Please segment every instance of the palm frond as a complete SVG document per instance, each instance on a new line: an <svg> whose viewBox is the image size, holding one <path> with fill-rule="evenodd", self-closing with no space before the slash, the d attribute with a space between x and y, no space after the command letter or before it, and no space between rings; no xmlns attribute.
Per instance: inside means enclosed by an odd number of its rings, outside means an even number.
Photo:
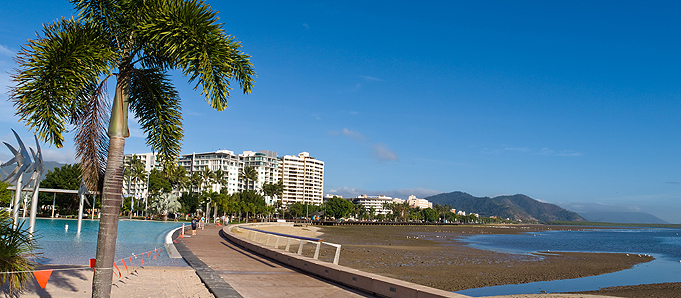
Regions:
<svg viewBox="0 0 681 298"><path fill-rule="evenodd" d="M180 146L183 135L181 109L178 95L166 74L157 69L150 69L146 70L133 70L129 101L131 110L139 120L142 128L147 134L147 144L151 146L155 152L159 153L161 162L166 172L172 172L176 159L180 152Z"/></svg>
<svg viewBox="0 0 681 298"><path fill-rule="evenodd" d="M30 126L42 140L54 144L58 148L62 147L63 139L62 133L66 130L67 121L74 119L74 111L80 109L98 87L99 76L108 74L115 57L96 29L78 23L71 19L61 19L63 20L45 25L43 31L44 36L30 41L23 46L16 59L20 67L13 76L15 86L10 91L10 99L17 109L16 114Z"/></svg>
<svg viewBox="0 0 681 298"><path fill-rule="evenodd" d="M190 0L171 0L167 1L148 1L148 6L144 11L138 26L138 31L141 40L145 40L145 52L156 56L155 60L147 63L163 63L181 69L191 84L195 82L195 89L200 88L206 99L213 108L220 111L226 107L230 89L230 80L236 80L239 84L244 93L250 93L255 72L250 61L250 56L240 51L241 45L223 31L215 12L204 1Z"/></svg>
<svg viewBox="0 0 681 298"><path fill-rule="evenodd" d="M76 125L77 132L75 137L76 143L76 155L80 162L81 171L85 184L88 189L93 191L97 189L98 183L104 171L108 146L108 136L106 133L107 121L109 118L109 109L106 90L106 80L103 80L93 94L87 104L82 106L82 110L79 112L80 116Z"/></svg>
<svg viewBox="0 0 681 298"><path fill-rule="evenodd" d="M32 278L31 271L35 269L37 265L37 256L34 252L37 248L35 236L28 232L28 229L21 222L15 229L10 213L4 210L0 210L0 272L4 273L0 275L0 284L5 285L5 290L8 290L7 296L16 296ZM3 272L14 272L16 273L6 273Z"/></svg>

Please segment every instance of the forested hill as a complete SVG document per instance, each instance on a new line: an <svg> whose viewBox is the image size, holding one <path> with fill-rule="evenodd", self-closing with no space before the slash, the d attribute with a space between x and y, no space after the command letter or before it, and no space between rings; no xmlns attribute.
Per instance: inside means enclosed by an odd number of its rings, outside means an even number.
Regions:
<svg viewBox="0 0 681 298"><path fill-rule="evenodd" d="M554 221L586 221L579 214L562 208L553 204L543 203L521 194L508 196L486 197L476 197L466 193L458 192L444 193L424 198L435 204L443 205L448 204L457 210L461 210L470 213L476 213L484 217L496 216L500 218L508 218L516 220L545 222Z"/></svg>

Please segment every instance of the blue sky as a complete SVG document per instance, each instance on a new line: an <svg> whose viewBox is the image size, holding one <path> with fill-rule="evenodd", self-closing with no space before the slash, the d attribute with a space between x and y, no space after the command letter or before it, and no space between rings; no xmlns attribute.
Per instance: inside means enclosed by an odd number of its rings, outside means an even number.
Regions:
<svg viewBox="0 0 681 298"><path fill-rule="evenodd" d="M403 197L413 194L421 197L442 192L463 191L479 197L520 193L579 212L600 210L648 212L673 223L681 223L681 74L679 2L673 1L638 2L616 1L573 1L562 3L547 1L249 1L232 2L212 1L227 32L242 42L244 51L252 56L257 76L252 95L232 94L227 111L214 112L180 74L174 77L182 98L185 135L182 152L270 150L289 155L305 151L326 162L325 192L347 195L382 194ZM27 1L2 7L0 18L0 87L6 90L15 52L41 29L42 24L74 13L67 1ZM4 91L0 96L0 140L15 144L10 128L17 130L28 141L32 136L17 119ZM73 163L73 143L71 134L64 149L45 148L48 159ZM125 147L128 153L150 152L136 123ZM10 151L1 148L0 157L7 160Z"/></svg>

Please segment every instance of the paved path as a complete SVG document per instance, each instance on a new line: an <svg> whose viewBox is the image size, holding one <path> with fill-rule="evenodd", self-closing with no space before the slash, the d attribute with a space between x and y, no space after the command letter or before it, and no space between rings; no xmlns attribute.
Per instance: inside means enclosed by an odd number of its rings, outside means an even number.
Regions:
<svg viewBox="0 0 681 298"><path fill-rule="evenodd" d="M296 271L271 260L252 253L241 248L222 238L219 234L220 228L213 226L206 226L205 230L197 230L197 235L189 238L183 238L182 241L196 257L212 269L237 292L244 298L259 297L294 297L298 298L315 297L373 297ZM218 298L220 293L215 293Z"/></svg>

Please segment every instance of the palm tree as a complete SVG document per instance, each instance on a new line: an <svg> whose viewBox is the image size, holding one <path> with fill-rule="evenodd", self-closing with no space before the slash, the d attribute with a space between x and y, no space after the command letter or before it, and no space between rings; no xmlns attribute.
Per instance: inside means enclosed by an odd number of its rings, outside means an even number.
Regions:
<svg viewBox="0 0 681 298"><path fill-rule="evenodd" d="M208 166L205 166L200 173L201 177L201 186L202 190L205 190L205 188L210 187L213 183L215 176L215 174L210 170ZM212 188L209 190L212 191Z"/></svg>
<svg viewBox="0 0 681 298"><path fill-rule="evenodd" d="M127 178L128 186L128 194L130 197L130 189L133 183L137 184L142 181L145 181L147 176L144 165L141 160L137 155L133 154L133 156L124 162L124 166L123 175ZM129 216L132 217L133 210L134 198L131 201L130 212Z"/></svg>
<svg viewBox="0 0 681 298"><path fill-rule="evenodd" d="M214 173L214 182L222 187L219 189L222 191L223 188L227 185L228 181L228 174L221 169L219 169L215 172Z"/></svg>
<svg viewBox="0 0 681 298"><path fill-rule="evenodd" d="M241 45L234 38L226 34L218 20L217 15L208 4L195 0L70 0L79 11L78 19L61 19L45 25L42 36L29 41L17 55L18 69L13 76L15 85L10 92L10 97L17 109L17 115L31 127L42 140L59 148L63 146L63 134L69 124L76 128L76 149L88 186L96 185L99 173L104 173L101 220L99 227L93 288L93 297L108 297L110 293L122 187L122 168L125 140L129 136L128 111L132 112L147 135L147 142L160 156L161 164L169 172L181 147L179 140L183 137L179 96L168 75L169 70L178 69L200 90L211 107L219 111L226 107L231 81L236 80L244 93L251 93L254 71L247 55L240 51ZM115 75L116 85L109 118L106 112L107 103L105 89L107 80ZM102 168L106 157L106 171Z"/></svg>
<svg viewBox="0 0 681 298"><path fill-rule="evenodd" d="M258 174L256 170L253 167L249 166L245 166L243 170L240 171L239 175L239 179L242 179L244 182L244 188L245 190L249 189L249 181L253 181L257 182L258 180Z"/></svg>
<svg viewBox="0 0 681 298"><path fill-rule="evenodd" d="M198 172L192 172L189 178L191 186L191 191L193 192L197 192L199 189L201 185L202 181L201 174Z"/></svg>
<svg viewBox="0 0 681 298"><path fill-rule="evenodd" d="M0 284L4 285L8 291L6 295L11 297L18 296L18 293L23 289L27 282L33 279L32 272L37 267L36 256L33 252L36 248L36 239L21 222L15 229L13 223L13 219L10 213L4 210L0 210L0 271L4 273L0 275ZM16 272L14 273L6 273L4 272Z"/></svg>
<svg viewBox="0 0 681 298"><path fill-rule="evenodd" d="M168 178L172 188L178 190L179 193L189 188L189 179L188 174L185 168L181 165L177 165L172 173L169 173Z"/></svg>

